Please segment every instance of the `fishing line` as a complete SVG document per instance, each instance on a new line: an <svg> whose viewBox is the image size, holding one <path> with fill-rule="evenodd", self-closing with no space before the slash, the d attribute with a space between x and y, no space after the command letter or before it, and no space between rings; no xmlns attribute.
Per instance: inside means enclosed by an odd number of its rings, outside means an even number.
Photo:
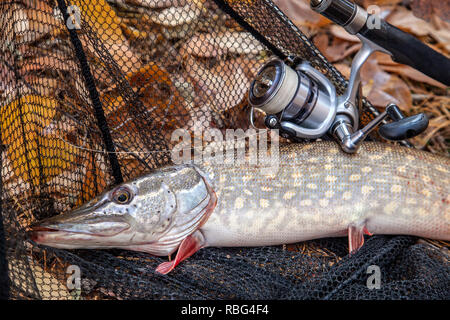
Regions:
<svg viewBox="0 0 450 320"><path fill-rule="evenodd" d="M164 150L155 150L143 152L144 151L115 151L113 152L105 150L95 149L88 148L76 145L58 136L56 138L62 141L75 148L85 151L89 152L93 152L105 154L113 153L118 154L128 154L135 155L142 154L142 155L158 153L172 152L173 151L168 149ZM256 134L251 134L247 135L243 138L236 138L233 143L237 143L243 141L244 141L248 138L250 138L255 137L259 135L259 133L254 133ZM203 147L191 147L190 150L197 150L199 151L204 150L205 147L201 146ZM227 142L227 141L220 143L226 146ZM220 142L214 142L212 143L217 143L218 146Z"/></svg>

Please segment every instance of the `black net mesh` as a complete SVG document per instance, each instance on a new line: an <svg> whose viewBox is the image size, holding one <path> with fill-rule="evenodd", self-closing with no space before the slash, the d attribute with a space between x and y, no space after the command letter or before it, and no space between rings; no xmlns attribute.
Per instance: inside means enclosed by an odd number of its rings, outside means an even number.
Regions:
<svg viewBox="0 0 450 320"><path fill-rule="evenodd" d="M288 62L300 58L308 61L332 80L341 93L347 82L303 34L268 0L223 1L197 0L109 0L81 1L23 0L0 2L0 132L1 152L0 297L15 299L343 299L429 298L448 299L450 286L448 256L444 250L412 237L371 237L355 256L348 256L346 239L325 239L288 247L236 248L225 249L211 248L201 250L166 276L154 273L155 267L165 259L138 252L118 250L61 250L35 245L26 236L27 228L35 222L78 206L115 184L170 163L171 132L178 128L197 130L208 128L248 128L247 91L251 80L262 63L275 54ZM378 265L383 276L381 289L367 289L367 267ZM67 285L67 267L77 265L81 272L81 290L71 290ZM363 98L365 123L377 113Z"/></svg>

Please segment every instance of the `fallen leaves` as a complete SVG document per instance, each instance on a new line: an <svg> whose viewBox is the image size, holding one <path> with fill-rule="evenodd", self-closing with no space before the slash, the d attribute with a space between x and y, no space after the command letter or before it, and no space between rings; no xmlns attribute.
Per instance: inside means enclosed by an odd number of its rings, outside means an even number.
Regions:
<svg viewBox="0 0 450 320"><path fill-rule="evenodd" d="M105 173L104 169L101 165L101 157L97 154L91 153L88 157L84 175L83 176L84 178L81 182L81 195L76 198L75 206L79 206L89 200L93 198L106 188L108 180Z"/></svg>
<svg viewBox="0 0 450 320"><path fill-rule="evenodd" d="M122 32L120 19L119 18L109 4L104 0L82 1L84 0L74 0L73 3L79 8L82 21L85 21L96 35L109 53L114 59L119 67L125 72L128 72L140 67L140 60L132 52L128 42ZM98 50L89 37L81 37L84 44L93 55L98 55Z"/></svg>
<svg viewBox="0 0 450 320"><path fill-rule="evenodd" d="M199 93L202 93L204 102L210 105L214 111L219 111L226 110L235 106L241 102L248 90L249 85L249 81L240 65L238 61L220 61L214 66L210 68L205 64L202 64L191 58L186 61L185 68L193 82L200 88Z"/></svg>
<svg viewBox="0 0 450 320"><path fill-rule="evenodd" d="M331 24L330 20L315 12L310 9L310 0L285 1L287 0L274 0L274 2L292 21L295 24L304 32L307 34L310 34L310 29L315 29L326 26Z"/></svg>
<svg viewBox="0 0 450 320"><path fill-rule="evenodd" d="M130 0L128 1L130 5L136 5L152 9L158 9L172 7L178 7L186 5L187 2L188 4L188 0Z"/></svg>
<svg viewBox="0 0 450 320"><path fill-rule="evenodd" d="M31 40L36 41L50 34L55 35L59 34L63 29L61 24L58 20L54 18L52 9L49 5L42 1L37 1L31 5L28 1L24 1L26 5L25 6L15 3L3 9L0 19L4 35L2 42L7 45L13 43L17 45L31 41Z"/></svg>
<svg viewBox="0 0 450 320"><path fill-rule="evenodd" d="M366 96L373 105L379 107L384 108L390 103L395 103L403 110L408 110L412 103L411 93L407 85L399 78L384 71L378 63L378 61L374 58L369 58L362 68L361 72L362 84L362 91L364 96Z"/></svg>
<svg viewBox="0 0 450 320"><path fill-rule="evenodd" d="M445 21L450 22L450 1L440 1L418 0L412 0L410 5L412 9L413 14L419 18L421 18L427 21L431 22L435 16L436 16Z"/></svg>
<svg viewBox="0 0 450 320"><path fill-rule="evenodd" d="M108 44L118 42L116 41L122 42L124 39L120 27L120 22L114 11L105 0L84 1L80 0L73 0L72 2L80 9L81 17L93 30L97 35L101 41Z"/></svg>
<svg viewBox="0 0 450 320"><path fill-rule="evenodd" d="M188 121L189 117L186 111L183 98L174 85L169 74L165 70L153 63L151 63L136 72L127 76L128 80L140 97L140 100L148 110L152 113L152 117L155 121L157 128L174 129L182 127L184 123Z"/></svg>
<svg viewBox="0 0 450 320"><path fill-rule="evenodd" d="M228 54L258 55L266 49L263 46L247 32L236 32L226 31L228 32L214 33L204 33L198 34L189 39L183 46L182 50L182 54L186 54L206 58L210 58L219 57Z"/></svg>
<svg viewBox="0 0 450 320"><path fill-rule="evenodd" d="M448 52L450 51L450 37L449 33L450 27L450 21L441 20L438 15L434 15L430 22L428 22L415 16L412 12L402 7L400 7L387 16L386 20L406 32L411 33L423 40L425 36L429 36L439 43L435 47L438 51L444 49Z"/></svg>
<svg viewBox="0 0 450 320"><path fill-rule="evenodd" d="M191 3L182 7L178 7L174 6L164 9L160 12L152 13L148 15L149 19L154 23L167 27L174 27L178 26L192 23L198 19L202 11L197 5Z"/></svg>
<svg viewBox="0 0 450 320"><path fill-rule="evenodd" d="M355 53L361 48L361 43L354 43L335 37L331 38L328 34L320 34L314 38L314 43L316 46L324 55L330 62L338 62Z"/></svg>
<svg viewBox="0 0 450 320"><path fill-rule="evenodd" d="M448 138L450 135L450 112L449 108L450 102L450 96L420 95L417 97L418 103L413 108L413 112L425 112L431 117L429 126L423 135L421 135L413 139L414 144L421 148L427 147L426 148L433 152L442 153L442 150L448 150Z"/></svg>
<svg viewBox="0 0 450 320"><path fill-rule="evenodd" d="M446 89L446 86L439 82L427 76L413 68L406 65L396 64L388 65L384 65L380 60L379 64L380 63L383 69L388 72L398 74L416 81L421 83L425 83L442 89Z"/></svg>
<svg viewBox="0 0 450 320"><path fill-rule="evenodd" d="M1 120L1 124L3 143L6 144L6 150L15 174L22 179L31 183L33 187L37 189L50 179L72 166L75 161L77 151L71 146L45 130L47 126L51 123L55 115L56 101L52 99L44 97L31 95L27 95L12 102L2 109Z"/></svg>

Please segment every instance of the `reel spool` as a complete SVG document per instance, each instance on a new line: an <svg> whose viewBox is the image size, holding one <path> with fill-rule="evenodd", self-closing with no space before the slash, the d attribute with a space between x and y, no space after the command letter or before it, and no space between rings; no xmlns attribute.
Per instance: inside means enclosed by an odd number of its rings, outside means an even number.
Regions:
<svg viewBox="0 0 450 320"><path fill-rule="evenodd" d="M265 65L258 74L256 80L252 82L249 97L250 105L263 111L268 115L265 122L269 128L280 128L284 137L312 139L318 138L326 134L336 115L336 94L335 89L331 82L307 63L303 63L294 70L279 60L272 60Z"/></svg>

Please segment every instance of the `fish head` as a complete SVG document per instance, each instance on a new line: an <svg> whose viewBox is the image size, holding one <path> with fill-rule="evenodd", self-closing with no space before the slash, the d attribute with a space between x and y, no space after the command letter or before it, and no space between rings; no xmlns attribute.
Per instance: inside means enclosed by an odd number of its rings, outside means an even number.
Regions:
<svg viewBox="0 0 450 320"><path fill-rule="evenodd" d="M175 251L181 241L201 227L215 207L217 199L204 173L194 165L179 165L165 168L120 185L98 196L75 210L49 218L38 223L31 228L31 239L37 243L64 249L89 248L121 248L148 252L155 255L167 255Z"/></svg>

